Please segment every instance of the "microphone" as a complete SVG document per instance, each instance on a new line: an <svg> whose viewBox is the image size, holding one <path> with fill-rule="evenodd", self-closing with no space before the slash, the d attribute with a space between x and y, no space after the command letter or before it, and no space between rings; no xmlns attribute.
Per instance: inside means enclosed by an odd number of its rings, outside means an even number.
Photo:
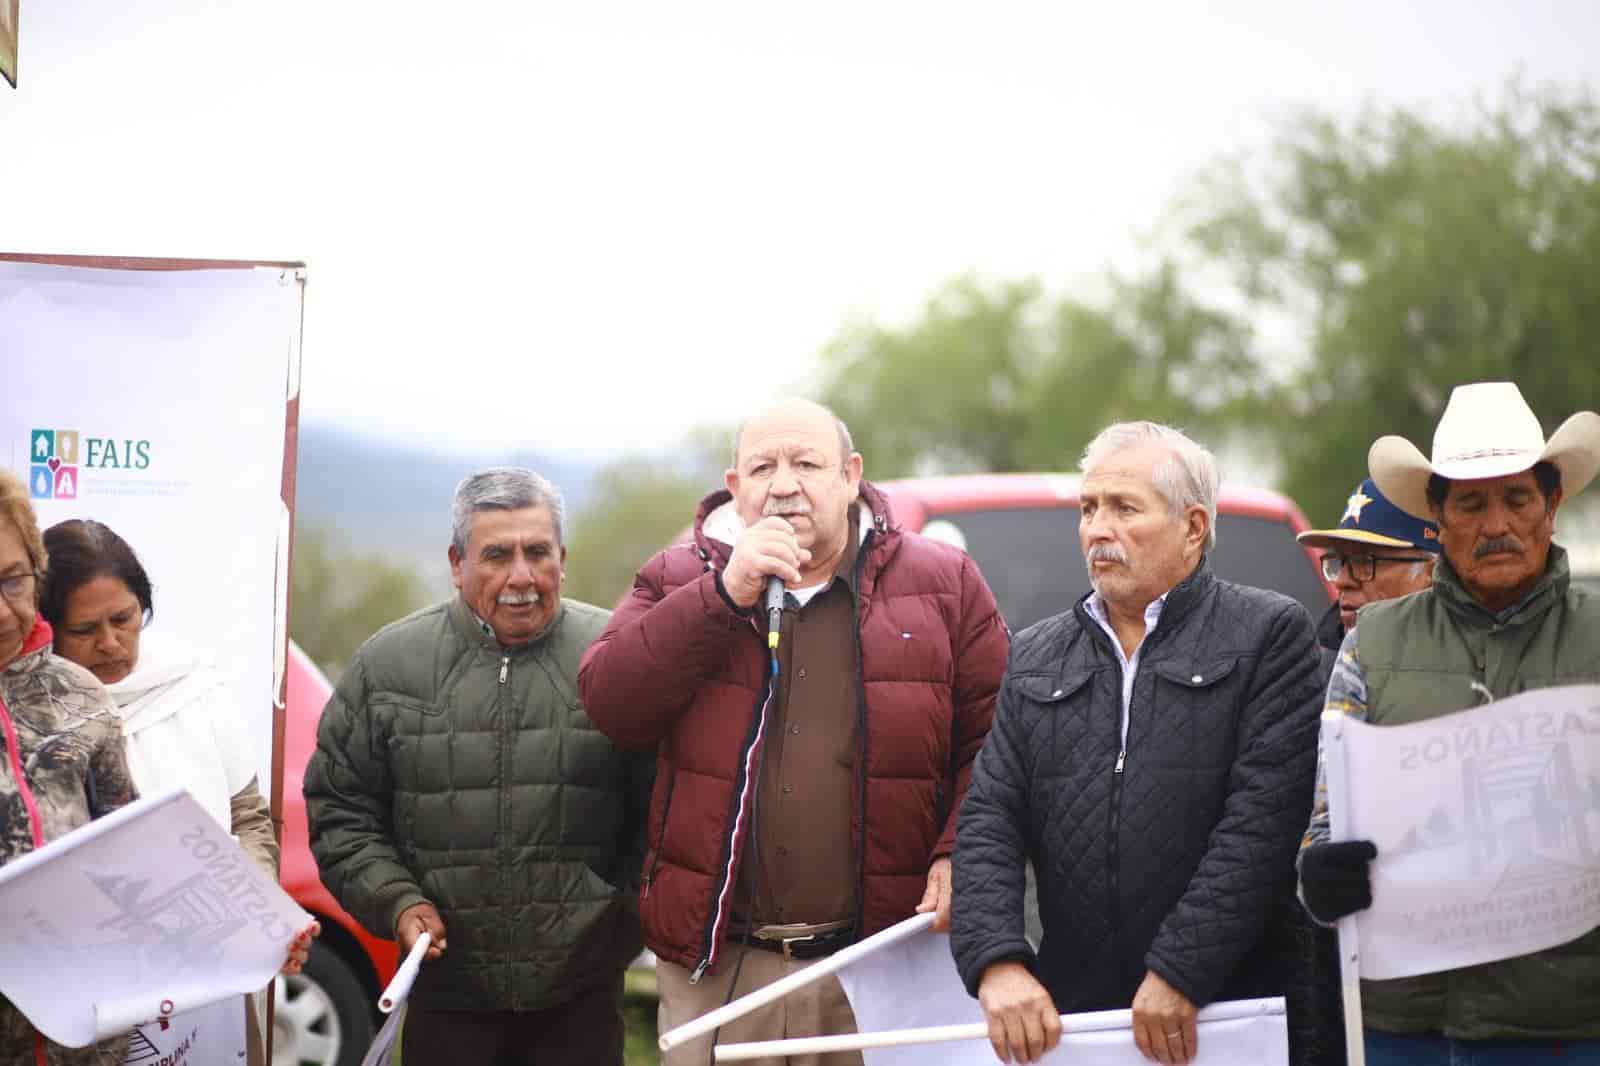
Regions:
<svg viewBox="0 0 1600 1066"><path fill-rule="evenodd" d="M765 588L764 602L768 621L768 647L775 655L780 641L781 623L785 592L783 578L773 575L768 577Z"/></svg>

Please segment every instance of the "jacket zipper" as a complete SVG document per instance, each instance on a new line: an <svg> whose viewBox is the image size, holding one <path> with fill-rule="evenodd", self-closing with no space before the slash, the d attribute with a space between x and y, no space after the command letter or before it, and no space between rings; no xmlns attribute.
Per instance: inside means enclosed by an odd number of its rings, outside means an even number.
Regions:
<svg viewBox="0 0 1600 1066"><path fill-rule="evenodd" d="M1118 733L1118 753L1112 768L1112 782L1109 802L1107 863L1108 909L1113 939L1120 937L1120 853L1119 844L1120 806L1128 752L1127 740L1120 735L1120 713L1115 727ZM1087 618L1080 618L1080 624L1086 622L1085 630L1094 635L1090 638L1108 643L1110 639L1081 603L1078 609ZM1166 631L1158 625L1155 633L1147 632L1139 650L1140 667L1146 664L1145 654ZM1118 694L1120 699L1123 666L1118 657ZM1133 702L1130 695L1129 716L1129 729L1131 734Z"/></svg>
<svg viewBox="0 0 1600 1066"><path fill-rule="evenodd" d="M1120 939L1120 850L1119 845L1120 805L1127 754L1126 743L1119 737L1119 751L1112 769L1112 781L1109 805L1108 858L1108 874L1107 879L1109 903L1108 910L1113 941Z"/></svg>
<svg viewBox="0 0 1600 1066"><path fill-rule="evenodd" d="M509 653L502 651L498 683L500 690L496 702L500 709L501 733L498 755L500 777L502 781L510 781L510 772L507 763L508 754L514 747L514 723L511 719L511 711L507 705L509 692L506 688L508 680L510 657ZM511 821L508 810L510 790L501 790L499 818L500 838L504 843L499 863L502 882L502 899L509 899L509 872L512 866ZM511 938L507 937L506 946L507 951L506 962L514 964L516 960L511 957Z"/></svg>
<svg viewBox="0 0 1600 1066"><path fill-rule="evenodd" d="M867 705L864 675L864 650L861 634L862 623L860 618L861 578L865 560L876 533L876 529L870 529L858 548L854 570L854 586L852 590L852 617L856 648L858 756L857 785L859 800L859 819L856 843L857 886L855 910L855 940L859 942L864 928L865 862L867 807L867 769L868 753Z"/></svg>
<svg viewBox="0 0 1600 1066"><path fill-rule="evenodd" d="M735 850L740 834L739 822L746 798L752 787L750 772L751 759L763 736L767 708L775 694L772 685L773 680L769 675L757 700L749 733L740 750L740 761L736 773L736 787L731 798L720 873L714 885L711 900L712 905L703 936L701 958L689 976L690 984L697 984L717 955L717 931L721 923L724 899L737 858ZM752 619L752 629L765 640L758 620Z"/></svg>
<svg viewBox="0 0 1600 1066"><path fill-rule="evenodd" d="M1128 743L1121 735L1119 713L1118 728L1118 754L1112 769L1113 778L1109 803L1108 876L1109 913L1113 942L1120 938L1119 832L1121 795L1125 773ZM1147 652L1198 605L1193 603L1185 609L1182 616L1173 616L1168 613L1174 605L1169 595L1167 608L1163 610L1166 626L1158 624L1154 632L1147 631L1139 650L1140 668L1148 663ZM1108 648L1112 640L1088 611L1085 596L1074 608L1083 631L1090 633L1092 639L1102 641ZM1119 665L1117 690L1120 698L1122 674L1121 658L1113 647L1112 653ZM1130 692L1129 709L1129 731L1131 735L1133 700ZM1201 573L1198 568L1194 574L1176 587L1181 588ZM1135 672L1135 689L1139 674ZM1202 556L1201 569L1206 565Z"/></svg>

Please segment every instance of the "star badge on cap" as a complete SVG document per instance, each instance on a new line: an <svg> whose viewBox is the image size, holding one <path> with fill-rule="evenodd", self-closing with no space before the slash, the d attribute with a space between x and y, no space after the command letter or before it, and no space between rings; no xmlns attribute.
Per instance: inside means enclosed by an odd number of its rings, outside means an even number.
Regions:
<svg viewBox="0 0 1600 1066"><path fill-rule="evenodd" d="M1341 522L1345 519L1349 519L1359 523L1362 509L1368 504L1372 502L1372 498L1358 490L1348 498L1346 510L1341 518Z"/></svg>

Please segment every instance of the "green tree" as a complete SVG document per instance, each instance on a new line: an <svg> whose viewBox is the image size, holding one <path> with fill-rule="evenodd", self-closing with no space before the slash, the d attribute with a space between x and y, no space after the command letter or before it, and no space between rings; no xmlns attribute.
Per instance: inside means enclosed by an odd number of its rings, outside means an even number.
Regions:
<svg viewBox="0 0 1600 1066"><path fill-rule="evenodd" d="M1100 308L1072 298L1051 299L1036 280L984 285L968 277L953 282L934 295L918 320L897 329L861 321L847 325L823 352L821 398L848 422L873 478L926 473L1072 469L1083 446L1105 423L1124 418L1151 418L1200 430L1230 426L1250 394L1249 330L1236 319L1200 305L1183 290L1174 264L1163 262L1147 276L1134 280L1111 279L1108 304Z"/></svg>
<svg viewBox="0 0 1600 1066"><path fill-rule="evenodd" d="M324 528L296 528L291 579L291 636L331 678L337 679L363 642L378 629L425 605L430 599L421 578L412 570L349 549Z"/></svg>
<svg viewBox="0 0 1600 1066"><path fill-rule="evenodd" d="M1282 487L1316 519L1337 515L1348 489L1365 473L1367 448L1380 434L1401 433L1426 450L1452 385L1475 380L1514 380L1547 427L1600 394L1600 115L1589 93L1547 89L1529 92L1514 84L1461 118L1446 121L1408 110L1371 108L1351 120L1308 111L1283 126L1264 161L1235 161L1210 171L1182 215L1193 260L1225 274L1252 321L1284 320L1293 339L1274 350L1258 345L1251 357L1272 393L1261 428L1274 441L1283 466Z"/></svg>
<svg viewBox="0 0 1600 1066"><path fill-rule="evenodd" d="M1403 434L1425 450L1453 385L1476 380L1515 380L1548 429L1600 393L1600 108L1589 92L1513 85L1451 119L1402 108L1371 107L1348 119L1309 109L1284 121L1265 152L1219 163L1202 174L1171 216L1171 233L1154 268L1129 278L1109 278L1105 300L1052 299L1036 280L981 284L969 277L944 286L914 321L901 327L849 322L822 353L822 397L849 422L874 477L962 471L1071 468L1088 437L1113 419L1146 418L1182 425L1217 445L1248 444L1312 518L1329 521L1366 470L1366 450L1381 434Z"/></svg>
<svg viewBox="0 0 1600 1066"><path fill-rule="evenodd" d="M563 593L568 596L610 609L632 585L636 572L649 557L689 528L699 500L721 481L708 481L706 475L658 460L630 458L613 462L597 472L589 491L590 502L568 520L564 535L568 546ZM697 469L700 463L687 464Z"/></svg>

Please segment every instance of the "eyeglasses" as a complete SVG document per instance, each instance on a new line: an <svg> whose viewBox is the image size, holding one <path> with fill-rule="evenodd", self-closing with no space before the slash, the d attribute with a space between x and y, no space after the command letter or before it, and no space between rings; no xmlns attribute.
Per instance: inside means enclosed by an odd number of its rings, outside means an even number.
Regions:
<svg viewBox="0 0 1600 1066"><path fill-rule="evenodd" d="M1429 561L1432 556L1378 556L1368 553L1344 555L1330 553L1322 556L1320 561L1322 574L1330 582L1337 581L1348 566L1352 580L1363 583L1374 580L1379 563L1416 563Z"/></svg>
<svg viewBox="0 0 1600 1066"><path fill-rule="evenodd" d="M26 572L0 577L0 596L12 604L31 605L32 599L32 585L38 576L37 572Z"/></svg>

